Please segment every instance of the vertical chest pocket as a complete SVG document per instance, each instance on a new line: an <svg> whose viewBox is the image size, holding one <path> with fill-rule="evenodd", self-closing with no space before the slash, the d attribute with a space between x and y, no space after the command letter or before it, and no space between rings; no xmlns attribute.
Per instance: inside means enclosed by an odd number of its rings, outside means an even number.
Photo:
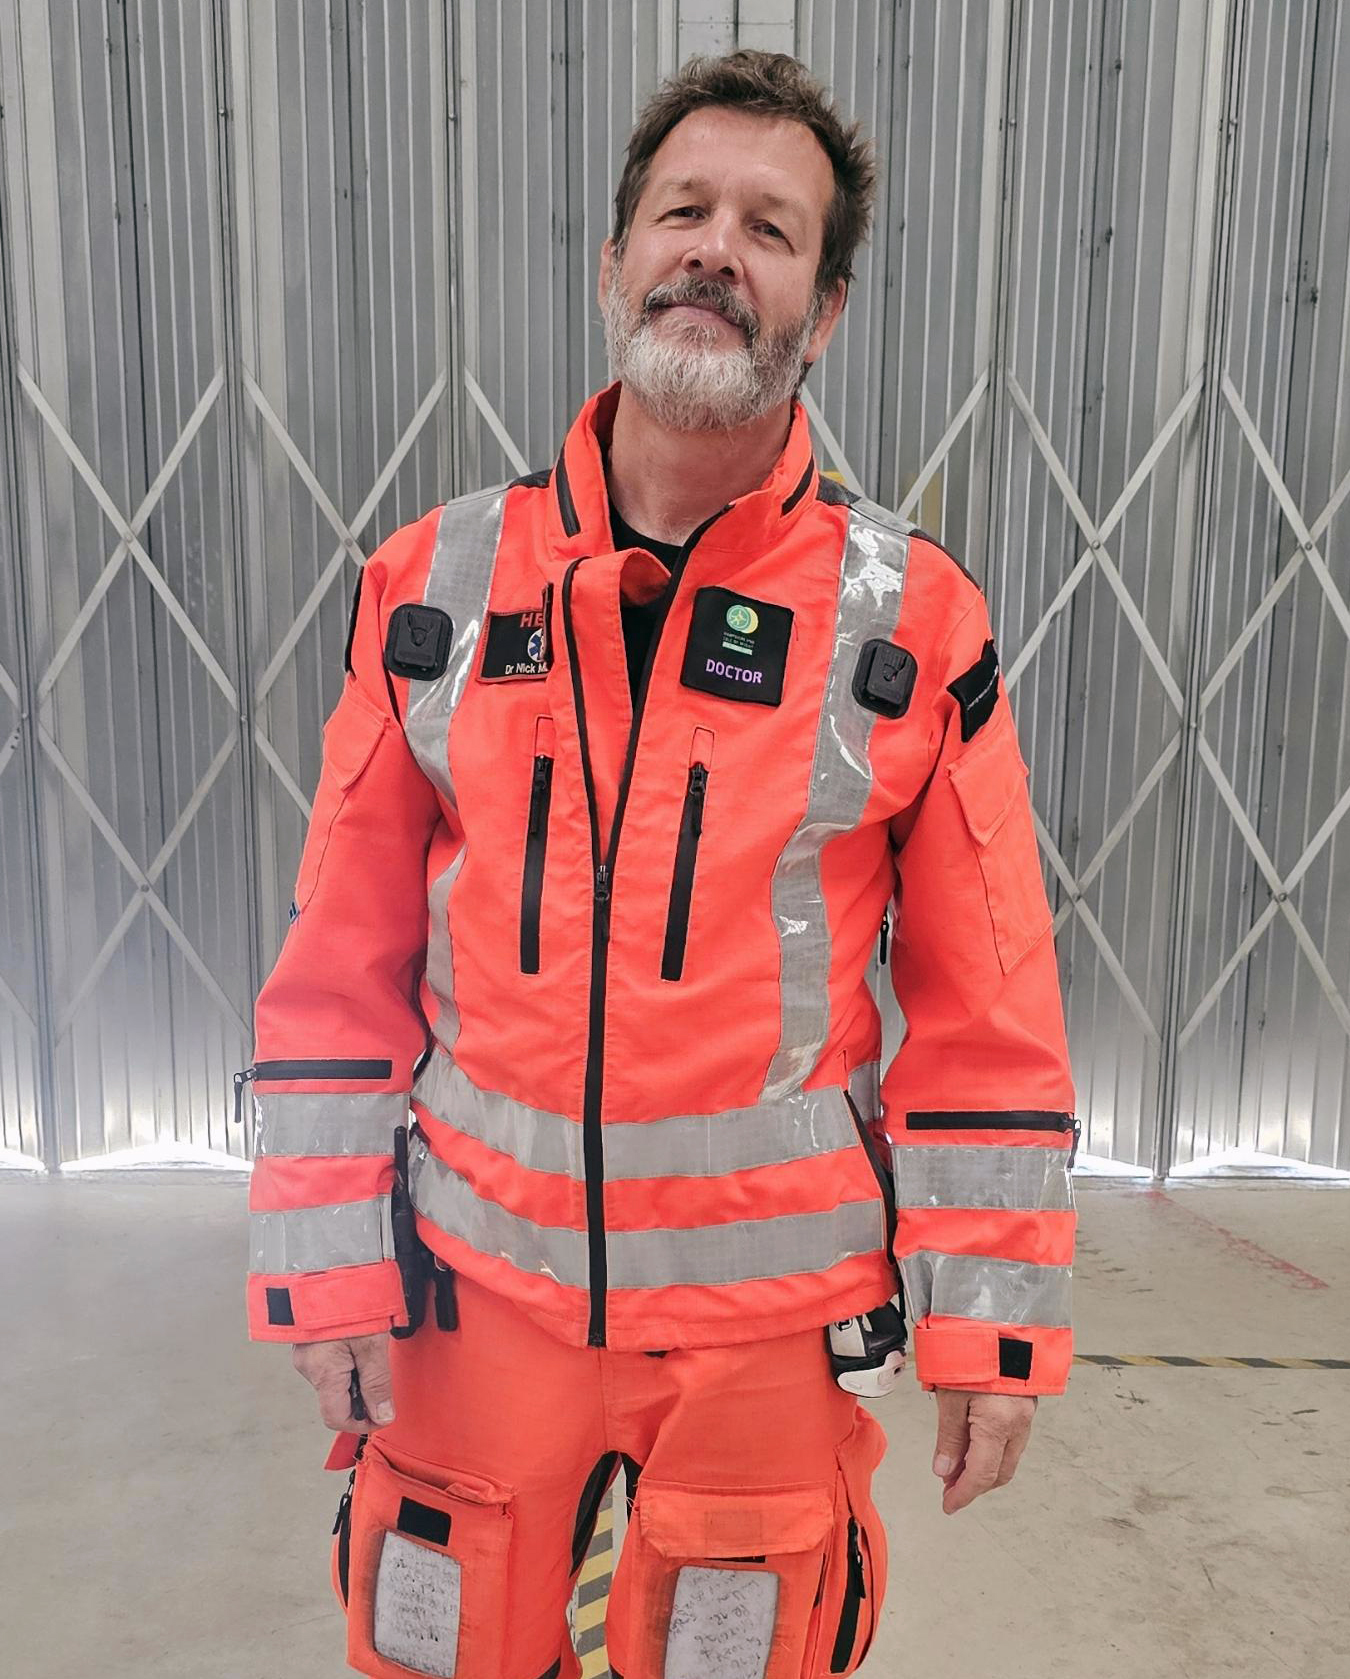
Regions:
<svg viewBox="0 0 1350 1679"><path fill-rule="evenodd" d="M536 720L533 758L531 762L529 799L522 867L520 926L520 966L523 973L538 973L540 966L540 932L555 754L555 729L552 717L542 716Z"/></svg>
<svg viewBox="0 0 1350 1679"><path fill-rule="evenodd" d="M295 892L296 907L303 910L316 888L332 834L343 809L372 758L390 721L349 677L339 703L325 724L321 771L302 854Z"/></svg>
<svg viewBox="0 0 1350 1679"><path fill-rule="evenodd" d="M683 974L698 855L702 834L715 735L712 730L700 726L693 731L684 795L672 866L666 930L662 956L661 976L664 980L678 981Z"/></svg>
<svg viewBox="0 0 1350 1679"><path fill-rule="evenodd" d="M948 772L973 850L1000 966L1008 973L1051 926L1026 781L1028 774L1009 715L1007 724L994 723L951 765Z"/></svg>

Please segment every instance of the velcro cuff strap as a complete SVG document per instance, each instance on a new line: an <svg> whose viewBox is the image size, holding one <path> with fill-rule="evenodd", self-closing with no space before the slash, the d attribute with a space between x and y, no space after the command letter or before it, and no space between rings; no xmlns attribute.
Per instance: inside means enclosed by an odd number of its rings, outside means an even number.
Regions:
<svg viewBox="0 0 1350 1679"><path fill-rule="evenodd" d="M960 1386L995 1381L1000 1377L999 1332L993 1325L972 1322L935 1328L921 1322L914 1327L913 1342L916 1376L921 1383L939 1386Z"/></svg>
<svg viewBox="0 0 1350 1679"><path fill-rule="evenodd" d="M402 1320L406 1312L398 1266L392 1259L371 1264L336 1268L330 1271L277 1276L249 1275L247 1287L247 1304L250 1335L253 1340L293 1342L372 1332Z"/></svg>

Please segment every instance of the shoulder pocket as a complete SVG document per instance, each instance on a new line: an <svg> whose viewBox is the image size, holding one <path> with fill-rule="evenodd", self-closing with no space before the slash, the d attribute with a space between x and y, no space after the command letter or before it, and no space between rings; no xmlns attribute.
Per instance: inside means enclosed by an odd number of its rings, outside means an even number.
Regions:
<svg viewBox="0 0 1350 1679"><path fill-rule="evenodd" d="M1027 772L1010 719L1005 725L995 724L951 765L948 772L977 859L1001 970L1008 973L1048 929L1052 921L1045 893L1026 783Z"/></svg>
<svg viewBox="0 0 1350 1679"><path fill-rule="evenodd" d="M296 908L303 909L315 890L332 828L348 796L368 765L390 721L350 678L340 701L324 727L321 773L303 850L295 893Z"/></svg>

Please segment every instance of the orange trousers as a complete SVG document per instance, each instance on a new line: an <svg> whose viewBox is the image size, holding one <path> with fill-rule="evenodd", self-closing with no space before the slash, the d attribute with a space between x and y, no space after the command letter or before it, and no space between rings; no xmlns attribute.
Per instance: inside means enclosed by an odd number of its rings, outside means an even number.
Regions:
<svg viewBox="0 0 1350 1679"><path fill-rule="evenodd" d="M810 1679L851 1673L864 1657L879 1619L887 1568L886 1536L869 1490L887 1440L878 1422L832 1380L822 1328L733 1347L649 1353L576 1348L555 1339L505 1299L458 1276L459 1328L444 1332L431 1323L392 1347L396 1421L366 1441L334 1544L334 1581L348 1612L348 1662L360 1672L378 1676L437 1675L455 1679L577 1679L581 1669L567 1627L567 1608L606 1493L623 1464L637 1489L610 1593L605 1633L611 1668L624 1679ZM582 1600L604 1588L590 1582Z"/></svg>

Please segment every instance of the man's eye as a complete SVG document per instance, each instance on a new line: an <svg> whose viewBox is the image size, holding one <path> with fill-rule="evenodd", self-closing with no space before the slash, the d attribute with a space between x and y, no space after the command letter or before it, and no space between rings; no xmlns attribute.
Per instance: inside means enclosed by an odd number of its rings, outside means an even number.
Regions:
<svg viewBox="0 0 1350 1679"><path fill-rule="evenodd" d="M761 224L763 231L778 239L783 239L786 237L780 229L773 224L765 222Z"/></svg>
<svg viewBox="0 0 1350 1679"><path fill-rule="evenodd" d="M696 206L682 206L670 210L668 214L676 216L691 216L701 214L701 211Z"/></svg>

